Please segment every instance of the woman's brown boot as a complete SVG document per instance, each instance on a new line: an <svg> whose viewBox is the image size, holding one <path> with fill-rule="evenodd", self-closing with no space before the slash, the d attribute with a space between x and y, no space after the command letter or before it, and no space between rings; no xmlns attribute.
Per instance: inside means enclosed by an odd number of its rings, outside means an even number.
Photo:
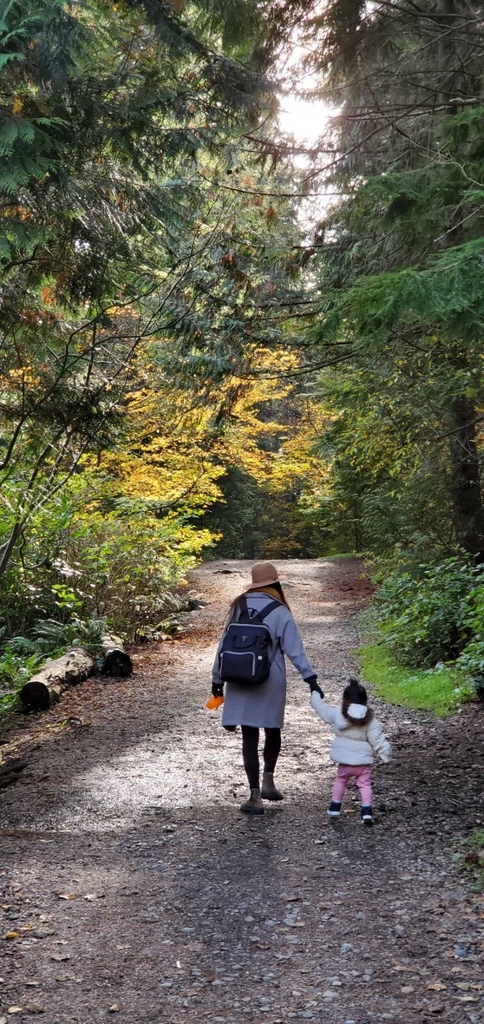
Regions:
<svg viewBox="0 0 484 1024"><path fill-rule="evenodd" d="M259 788L250 790L250 798L240 806L240 810L245 813L254 814L260 814L264 813L264 808L261 797L261 792Z"/></svg>
<svg viewBox="0 0 484 1024"><path fill-rule="evenodd" d="M272 772L264 772L263 775L261 795L263 799L266 799L272 801L280 801L284 799L282 793L275 787Z"/></svg>

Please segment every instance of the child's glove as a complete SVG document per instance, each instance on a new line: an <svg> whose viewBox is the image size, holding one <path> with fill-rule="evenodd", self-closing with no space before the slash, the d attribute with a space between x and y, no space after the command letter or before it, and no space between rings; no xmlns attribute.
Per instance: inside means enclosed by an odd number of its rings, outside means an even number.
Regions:
<svg viewBox="0 0 484 1024"><path fill-rule="evenodd" d="M223 697L223 683L217 683L213 682L212 685L211 691L213 696L216 697Z"/></svg>
<svg viewBox="0 0 484 1024"><path fill-rule="evenodd" d="M311 695L313 692L317 692L321 698L324 698L324 694L321 688L317 682L317 676L313 675L304 680L309 684Z"/></svg>

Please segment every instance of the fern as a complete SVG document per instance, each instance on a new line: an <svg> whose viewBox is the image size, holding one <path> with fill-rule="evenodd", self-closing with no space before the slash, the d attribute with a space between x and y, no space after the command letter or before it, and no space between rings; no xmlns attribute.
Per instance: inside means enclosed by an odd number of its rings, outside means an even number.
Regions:
<svg viewBox="0 0 484 1024"><path fill-rule="evenodd" d="M55 141L46 129L54 130L66 124L60 119L47 118L31 120L11 117L0 122L0 155L12 155L17 144L23 144L30 146L35 143L37 150L44 152L52 150L56 147Z"/></svg>
<svg viewBox="0 0 484 1024"><path fill-rule="evenodd" d="M13 151L15 143L19 136L19 130L18 126L19 122L15 119L11 118L4 121L0 126L0 154L5 155L10 155Z"/></svg>
<svg viewBox="0 0 484 1024"><path fill-rule="evenodd" d="M5 235L0 233L0 260L9 261L11 257L12 253L12 248L11 244Z"/></svg>
<svg viewBox="0 0 484 1024"><path fill-rule="evenodd" d="M4 0L2 11L0 15L0 33L5 33L8 29L8 24L7 20L6 20L12 9L16 5L16 0Z"/></svg>
<svg viewBox="0 0 484 1024"><path fill-rule="evenodd" d="M31 628L31 635L36 647L47 654L59 653L69 647L86 646L94 655L102 650L102 637L107 631L107 622L105 618L82 620L75 615L68 623L53 619L40 620Z"/></svg>
<svg viewBox="0 0 484 1024"><path fill-rule="evenodd" d="M18 53L8 53L4 54L0 54L0 71L10 62L14 60L21 61L25 60L24 54Z"/></svg>

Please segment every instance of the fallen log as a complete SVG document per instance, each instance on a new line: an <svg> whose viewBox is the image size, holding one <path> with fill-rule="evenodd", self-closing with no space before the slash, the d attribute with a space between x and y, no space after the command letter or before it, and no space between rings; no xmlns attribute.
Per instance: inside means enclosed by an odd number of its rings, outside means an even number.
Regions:
<svg viewBox="0 0 484 1024"><path fill-rule="evenodd" d="M94 658L84 648L73 648L61 657L48 660L43 668L30 679L23 687L20 692L20 699L28 710L47 710L51 704L58 701L63 690L70 685L77 684L89 677L94 671Z"/></svg>
<svg viewBox="0 0 484 1024"><path fill-rule="evenodd" d="M103 675L127 677L132 674L133 668L132 660L123 647L122 641L119 637L112 635L105 635L102 640L103 655L99 665L99 670Z"/></svg>

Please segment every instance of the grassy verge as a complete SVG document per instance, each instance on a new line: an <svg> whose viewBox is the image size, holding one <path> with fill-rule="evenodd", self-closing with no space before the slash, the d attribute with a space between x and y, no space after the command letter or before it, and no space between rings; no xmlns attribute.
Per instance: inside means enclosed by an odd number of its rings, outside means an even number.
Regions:
<svg viewBox="0 0 484 1024"><path fill-rule="evenodd" d="M347 552L331 551L317 557L321 560L327 559L331 558L333 560L339 559L340 560L354 558L363 558L363 554L356 552Z"/></svg>
<svg viewBox="0 0 484 1024"><path fill-rule="evenodd" d="M384 645L372 645L361 648L358 652L362 679L372 684L375 694L388 702L413 709L429 710L442 717L452 714L463 701L475 695L470 685L465 682L461 672L445 667L430 671L414 670L396 665Z"/></svg>

